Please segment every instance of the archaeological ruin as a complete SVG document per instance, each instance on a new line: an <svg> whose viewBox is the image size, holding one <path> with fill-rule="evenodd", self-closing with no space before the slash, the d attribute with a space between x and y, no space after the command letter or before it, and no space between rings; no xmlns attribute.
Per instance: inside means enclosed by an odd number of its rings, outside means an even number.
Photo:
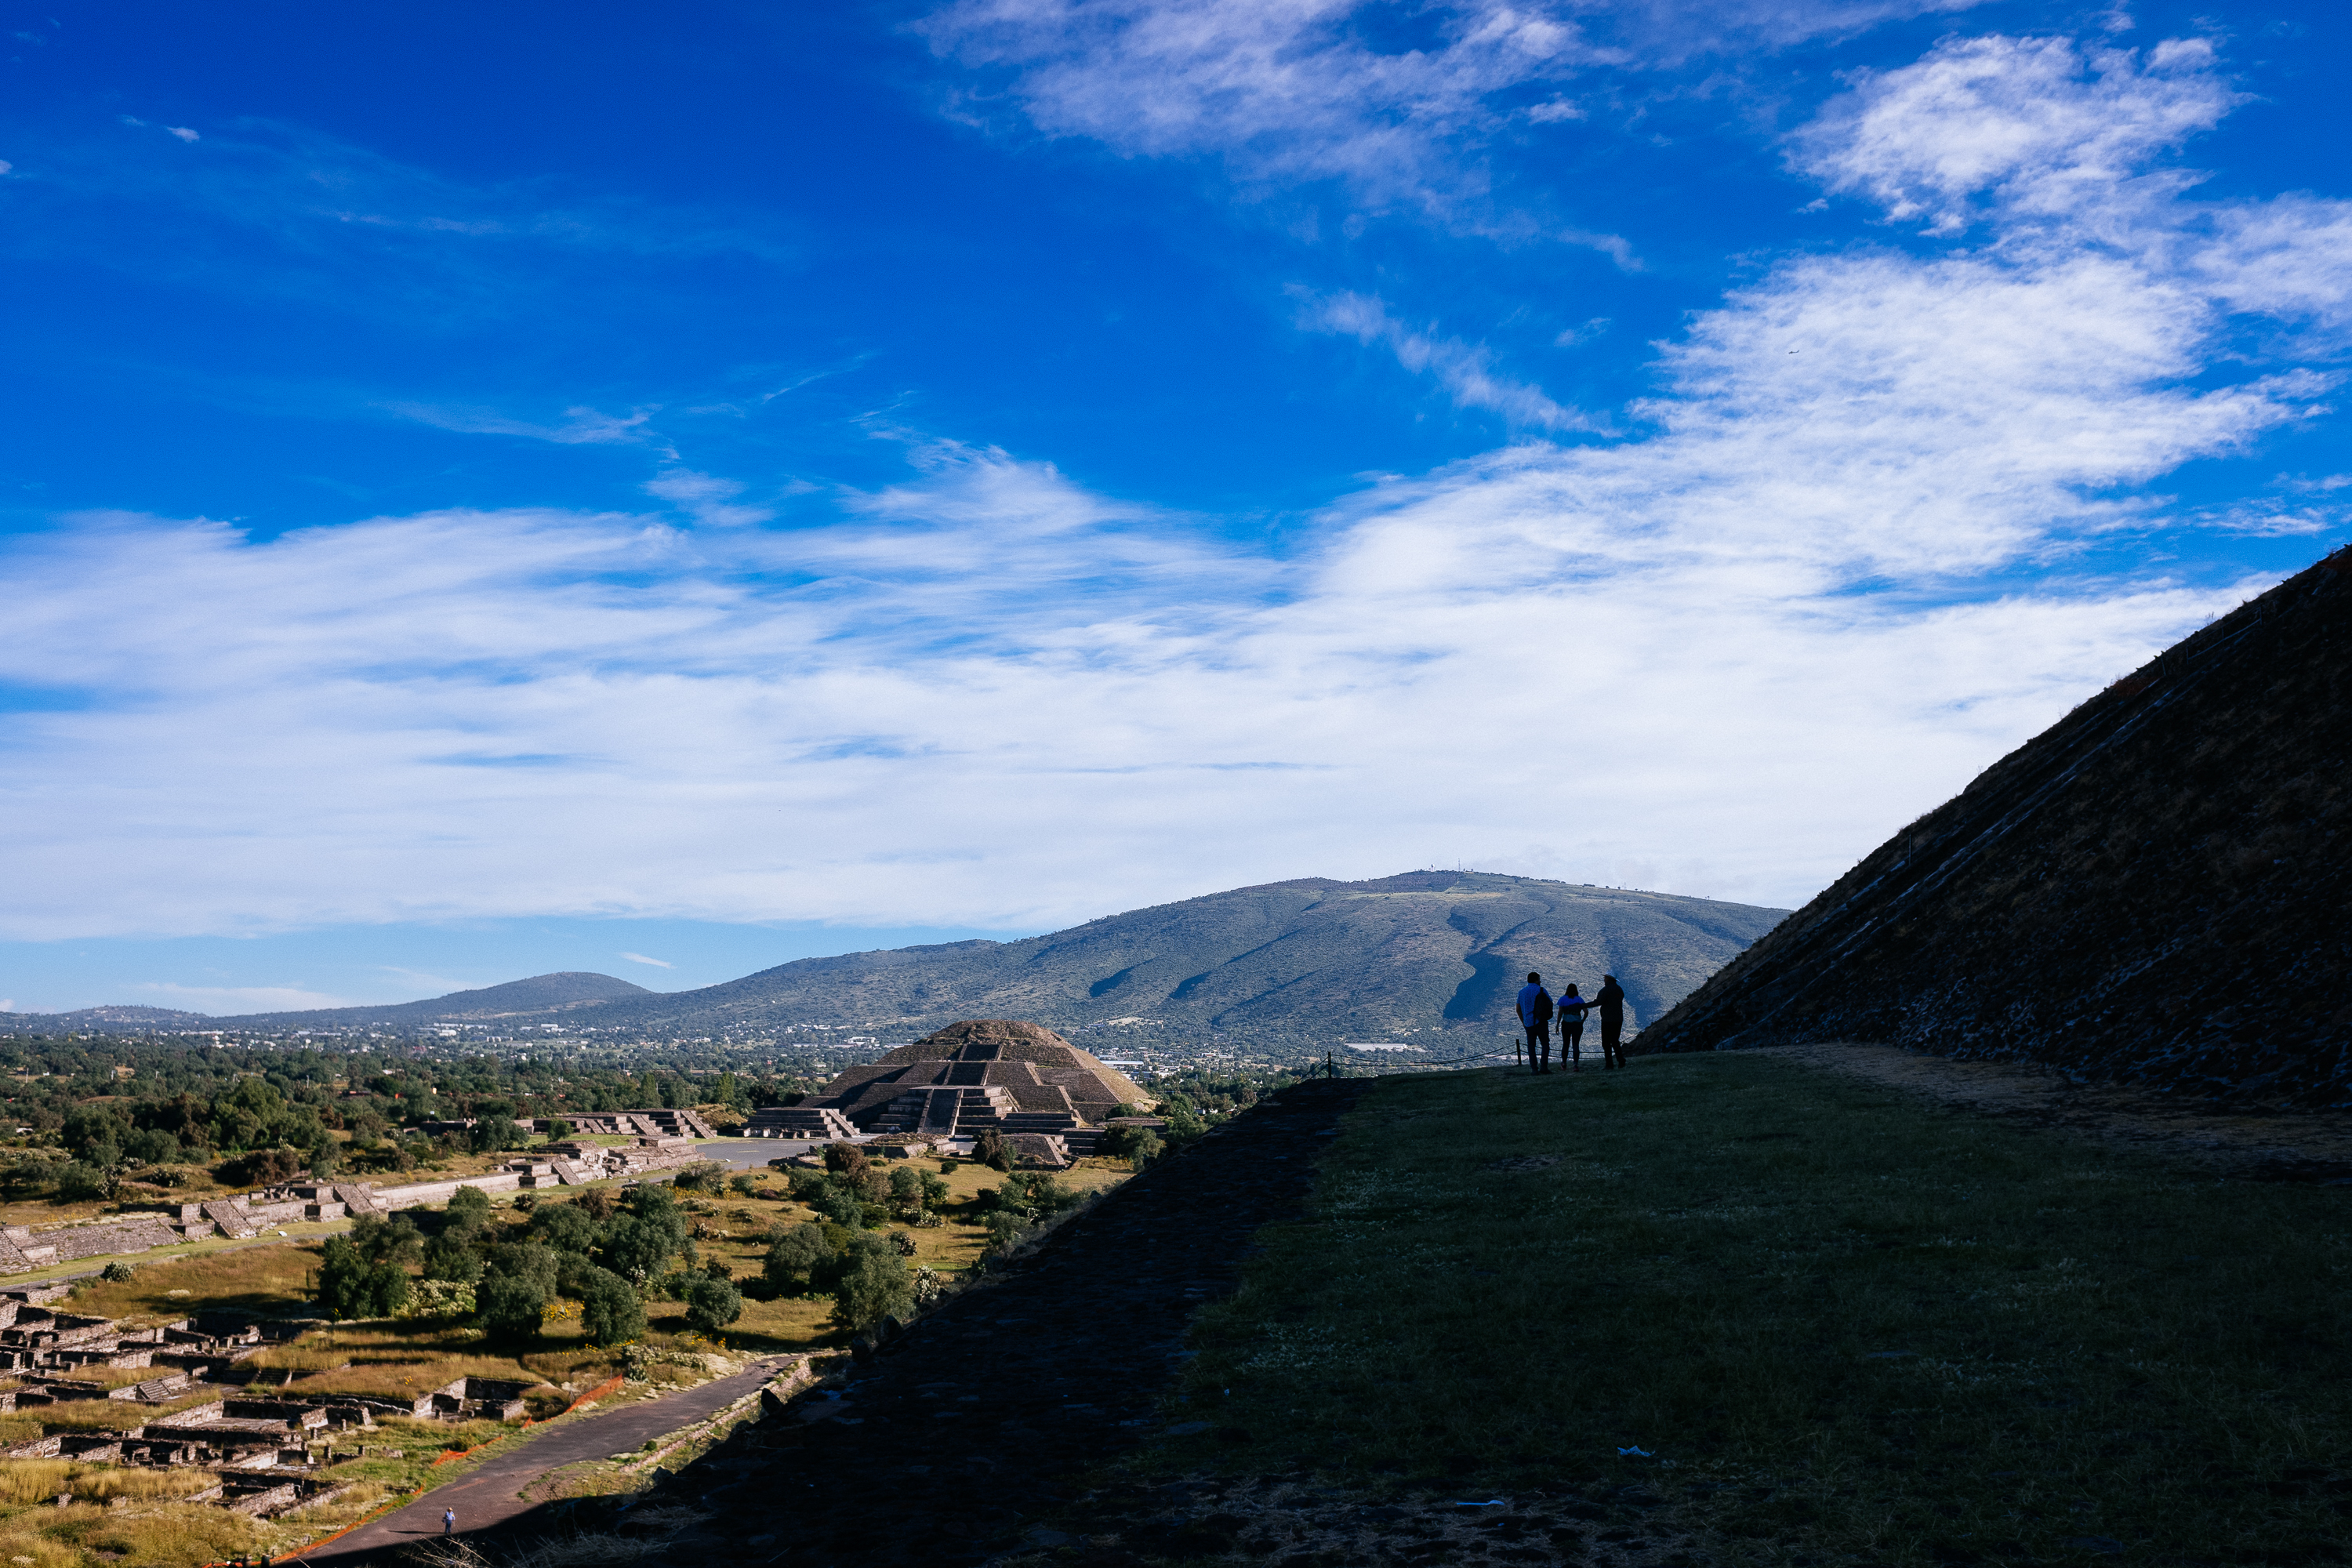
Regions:
<svg viewBox="0 0 2352 1568"><path fill-rule="evenodd" d="M801 1106L761 1109L745 1128L746 1136L826 1141L882 1136L901 1146L916 1141L964 1151L984 1131L993 1131L1055 1165L1095 1152L1111 1118L1149 1100L1144 1091L1124 1076L1054 1032L1033 1024L1003 1020L966 1020L890 1051L874 1063L850 1068Z"/></svg>

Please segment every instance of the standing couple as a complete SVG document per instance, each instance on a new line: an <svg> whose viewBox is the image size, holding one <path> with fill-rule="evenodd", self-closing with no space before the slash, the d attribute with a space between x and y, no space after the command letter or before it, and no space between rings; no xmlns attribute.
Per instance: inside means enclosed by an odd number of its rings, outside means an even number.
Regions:
<svg viewBox="0 0 2352 1568"><path fill-rule="evenodd" d="M1550 1069L1549 1026L1556 1013L1559 1021L1560 1061L1572 1072L1580 1071L1580 1043L1585 1013L1597 1007L1601 1014L1604 1069L1627 1066L1622 1042L1624 994L1613 975L1604 974L1602 988L1591 998L1580 997L1578 984L1569 983L1556 1001L1543 987L1539 973L1530 972L1517 999L1517 1008L1527 1036L1527 1058L1533 1073L1548 1073Z"/></svg>

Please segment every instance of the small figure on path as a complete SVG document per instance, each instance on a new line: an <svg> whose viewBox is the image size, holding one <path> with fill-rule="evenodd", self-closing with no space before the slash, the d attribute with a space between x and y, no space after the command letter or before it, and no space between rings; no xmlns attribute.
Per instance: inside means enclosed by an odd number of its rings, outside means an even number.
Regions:
<svg viewBox="0 0 2352 1568"><path fill-rule="evenodd" d="M1601 1042L1605 1068L1623 1068L1628 1065L1621 1040L1623 1019L1624 993L1613 975L1604 974L1602 987L1592 999L1601 1014Z"/></svg>
<svg viewBox="0 0 2352 1568"><path fill-rule="evenodd" d="M1579 994L1577 983L1568 983L1557 1002L1557 1010L1560 1060L1572 1072L1580 1072L1580 1045L1585 1010L1591 1005Z"/></svg>
<svg viewBox="0 0 2352 1568"><path fill-rule="evenodd" d="M445 1535L453 1534L455 1519L454 1509L445 1509L444 1519L444 1530Z"/></svg>
<svg viewBox="0 0 2352 1568"><path fill-rule="evenodd" d="M1526 984L1517 995L1517 1008L1525 1030L1528 1063L1532 1072L1548 1073L1549 1059L1549 1022L1554 1011L1552 999L1542 986L1539 973L1530 972Z"/></svg>

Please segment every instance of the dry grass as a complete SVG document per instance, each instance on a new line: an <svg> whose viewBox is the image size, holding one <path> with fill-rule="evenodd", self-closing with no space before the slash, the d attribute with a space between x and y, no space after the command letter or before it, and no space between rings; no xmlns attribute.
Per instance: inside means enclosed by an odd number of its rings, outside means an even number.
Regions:
<svg viewBox="0 0 2352 1568"><path fill-rule="evenodd" d="M103 1502L121 1498L140 1500L175 1500L212 1487L216 1478L209 1471L180 1467L168 1469L131 1468L86 1464L68 1459L0 1460L0 1507L35 1503L51 1503L59 1494L69 1493L79 1500Z"/></svg>
<svg viewBox="0 0 2352 1568"><path fill-rule="evenodd" d="M65 1509L32 1509L0 1521L0 1531L16 1541L32 1539L56 1554L37 1560L37 1568L80 1568L95 1558L119 1568L189 1568L246 1552L257 1542L253 1521L214 1506L183 1503L133 1503L125 1507L75 1506ZM14 1557L22 1548L0 1538L0 1553Z"/></svg>
<svg viewBox="0 0 2352 1568"><path fill-rule="evenodd" d="M47 1432L89 1433L123 1430L223 1398L225 1391L217 1386L192 1393L161 1405L102 1399L64 1402L28 1413Z"/></svg>
<svg viewBox="0 0 2352 1568"><path fill-rule="evenodd" d="M176 1320L207 1308L234 1308L270 1313L284 1311L305 1295L307 1280L320 1261L320 1243L307 1240L168 1258L138 1266L128 1281L87 1280L77 1287L68 1307L73 1312L125 1320L133 1327Z"/></svg>

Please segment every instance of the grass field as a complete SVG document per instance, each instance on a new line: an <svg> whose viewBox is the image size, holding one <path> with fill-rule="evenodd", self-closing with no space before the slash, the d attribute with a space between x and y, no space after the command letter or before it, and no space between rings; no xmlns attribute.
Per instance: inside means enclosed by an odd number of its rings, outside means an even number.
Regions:
<svg viewBox="0 0 2352 1568"><path fill-rule="evenodd" d="M1538 1078L1498 1072L1387 1079L1369 1089L1327 1155L1310 1214L1265 1232L1238 1294L1202 1313L1174 1415L1195 1431L1156 1447L1133 1477L1316 1475L1377 1494L1562 1499L1570 1519L1652 1520L1646 1534L1683 1542L1679 1561L1737 1563L2168 1563L2237 1565L2335 1563L2352 1521L2352 1338L2346 1311L2352 1189L2230 1184L2056 1133L2002 1124L1769 1058L1727 1055L1644 1058L1630 1072Z"/></svg>

